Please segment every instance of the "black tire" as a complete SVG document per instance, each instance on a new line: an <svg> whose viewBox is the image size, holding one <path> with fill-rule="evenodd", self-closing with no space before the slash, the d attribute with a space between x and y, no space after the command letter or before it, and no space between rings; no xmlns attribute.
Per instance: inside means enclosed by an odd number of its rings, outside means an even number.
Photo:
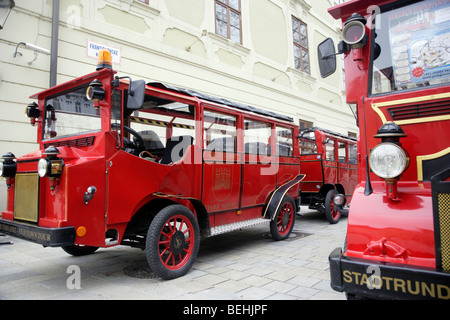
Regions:
<svg viewBox="0 0 450 320"><path fill-rule="evenodd" d="M148 264L154 273L163 279L168 280L180 277L186 274L193 264L198 253L200 243L199 228L197 220L193 213L187 208L181 205L171 205L162 209L156 216L150 225L147 235L145 252Z"/></svg>
<svg viewBox="0 0 450 320"><path fill-rule="evenodd" d="M67 253L73 256L82 256L89 255L93 253L98 250L99 247L88 246L74 245L68 245L70 246L65 246L61 248Z"/></svg>
<svg viewBox="0 0 450 320"><path fill-rule="evenodd" d="M273 221L271 221L270 226L270 231L274 240L278 241L287 239L292 231L295 223L296 210L294 209L296 208L294 200L289 196L285 196L283 199L282 203L281 203Z"/></svg>
<svg viewBox="0 0 450 320"><path fill-rule="evenodd" d="M339 222L342 216L336 205L334 204L333 200L334 196L338 193L335 189L332 189L328 191L328 192L325 199L325 212L326 218L330 224L335 224Z"/></svg>

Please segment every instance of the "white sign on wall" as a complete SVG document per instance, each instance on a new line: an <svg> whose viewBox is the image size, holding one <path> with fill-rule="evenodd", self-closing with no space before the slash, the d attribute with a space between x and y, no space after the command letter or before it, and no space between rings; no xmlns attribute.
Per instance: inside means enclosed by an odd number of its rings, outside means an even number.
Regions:
<svg viewBox="0 0 450 320"><path fill-rule="evenodd" d="M112 62L116 64L121 64L121 52L119 49L101 44L95 42L89 41L88 40L87 47L87 54L88 56L93 58L97 58L98 54L98 52L102 49L106 49L110 51L111 53L112 58Z"/></svg>

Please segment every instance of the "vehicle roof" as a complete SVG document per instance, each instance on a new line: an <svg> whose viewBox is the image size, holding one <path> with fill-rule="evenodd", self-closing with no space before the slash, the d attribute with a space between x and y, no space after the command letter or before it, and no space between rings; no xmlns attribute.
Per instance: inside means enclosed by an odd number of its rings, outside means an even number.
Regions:
<svg viewBox="0 0 450 320"><path fill-rule="evenodd" d="M211 96L194 90L181 88L166 84L157 82L147 83L148 86L160 89L163 89L175 92L184 94L201 99L207 101L221 104L244 111L251 112L261 115L266 116L285 121L290 122L294 122L294 119L291 117L266 110L256 108L248 105L242 104L235 102L222 98Z"/></svg>
<svg viewBox="0 0 450 320"><path fill-rule="evenodd" d="M351 0L328 9L328 11L334 19L341 19L344 21L354 13L359 13L364 15L371 12L368 12L369 7L374 6L380 6L396 1L394 0Z"/></svg>

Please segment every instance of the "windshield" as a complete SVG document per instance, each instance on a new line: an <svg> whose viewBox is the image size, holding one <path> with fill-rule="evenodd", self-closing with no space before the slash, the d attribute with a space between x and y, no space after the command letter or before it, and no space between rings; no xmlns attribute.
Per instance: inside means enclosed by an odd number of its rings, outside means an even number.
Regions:
<svg viewBox="0 0 450 320"><path fill-rule="evenodd" d="M372 94L376 94L442 84L450 82L450 2L444 1L427 0L417 2L411 5L389 10L382 8L382 13L377 20L375 44L375 53L378 45L381 50L380 56L373 61L372 72Z"/></svg>
<svg viewBox="0 0 450 320"><path fill-rule="evenodd" d="M71 135L75 135L87 132L101 130L101 121L100 116L94 108L94 102L87 99L86 94L87 85L51 98L46 101L46 106L44 124L44 134L43 139L47 139Z"/></svg>

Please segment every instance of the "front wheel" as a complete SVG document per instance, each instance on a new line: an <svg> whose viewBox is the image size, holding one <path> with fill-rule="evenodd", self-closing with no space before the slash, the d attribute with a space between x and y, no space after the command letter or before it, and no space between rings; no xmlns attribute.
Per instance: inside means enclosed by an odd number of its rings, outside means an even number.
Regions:
<svg viewBox="0 0 450 320"><path fill-rule="evenodd" d="M145 252L147 260L150 267L155 274L166 280L177 278L186 274L191 267L197 255L199 248L199 227L196 218L192 212L184 206L178 205L172 205L163 209L156 215L149 228L147 235Z"/></svg>
<svg viewBox="0 0 450 320"><path fill-rule="evenodd" d="M330 224L334 224L338 223L341 218L341 214L339 210L338 206L335 205L333 201L334 197L338 192L334 189L332 189L328 191L328 192L325 199L325 214L327 219Z"/></svg>
<svg viewBox="0 0 450 320"><path fill-rule="evenodd" d="M62 247L63 250L67 253L73 256L82 256L89 255L93 253L98 250L98 247L89 246L85 246L79 245L73 244L75 245L71 245Z"/></svg>
<svg viewBox="0 0 450 320"><path fill-rule="evenodd" d="M270 229L273 239L278 241L287 239L289 236L294 226L295 222L295 204L293 199L289 196L285 196L280 206L274 219L270 224Z"/></svg>

